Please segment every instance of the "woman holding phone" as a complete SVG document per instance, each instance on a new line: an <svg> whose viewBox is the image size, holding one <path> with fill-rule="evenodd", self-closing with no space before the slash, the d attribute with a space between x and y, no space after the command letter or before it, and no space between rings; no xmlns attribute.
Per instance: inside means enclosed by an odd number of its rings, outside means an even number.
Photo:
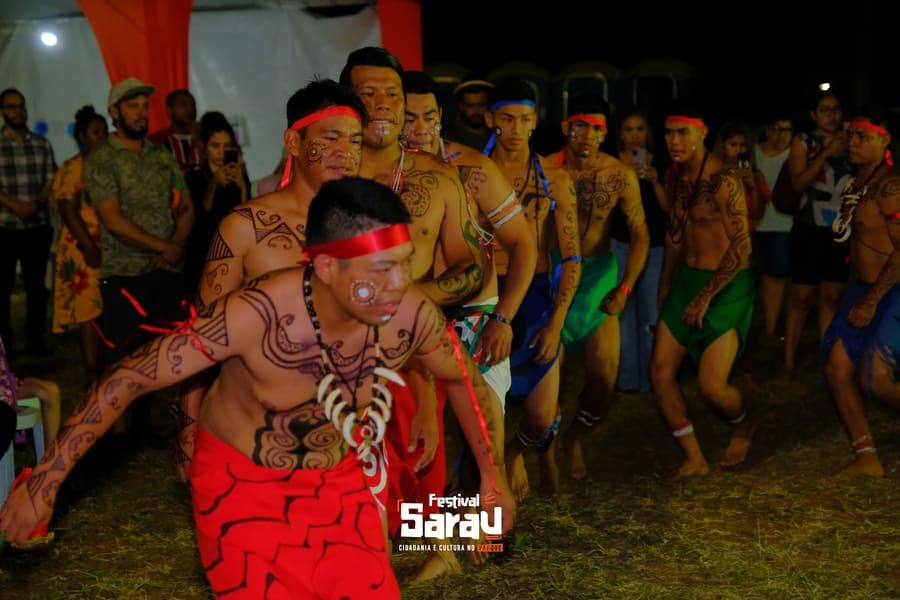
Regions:
<svg viewBox="0 0 900 600"><path fill-rule="evenodd" d="M646 392L650 390L649 363L653 342L653 335L658 315L658 290L664 251L666 195L658 174L660 162L653 152L654 142L648 116L636 107L621 112L618 138L619 158L626 165L634 169L639 178L640 192L650 238L650 247L644 270L636 283L625 309L620 315L621 344L617 389L629 392ZM612 247L619 265L619 273L623 275L630 245L629 232L620 211L615 211L611 225Z"/></svg>
<svg viewBox="0 0 900 600"><path fill-rule="evenodd" d="M231 125L222 112L206 112L200 119L200 138L203 152L201 165L185 174L185 180L194 206L195 222L186 248L185 269L185 289L188 294L196 293L210 242L219 222L232 208L249 199L250 182Z"/></svg>

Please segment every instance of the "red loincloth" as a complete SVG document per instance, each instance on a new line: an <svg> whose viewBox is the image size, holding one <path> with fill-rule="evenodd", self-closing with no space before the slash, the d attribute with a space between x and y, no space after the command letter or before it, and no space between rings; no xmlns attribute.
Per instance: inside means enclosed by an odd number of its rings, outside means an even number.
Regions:
<svg viewBox="0 0 900 600"><path fill-rule="evenodd" d="M392 417L388 425L384 443L385 452L388 459L389 489L387 508L388 520L388 533L392 539L396 539L401 524L399 506L400 501L417 502L422 503L425 517L442 509L429 506L429 494L444 496L447 473L443 416L447 393L439 380L436 386L439 443L433 462L417 474L414 470L415 465L425 450L421 443L413 453L407 452L412 420L417 410L417 404L408 386L402 387L388 381L388 386L393 395Z"/></svg>
<svg viewBox="0 0 900 600"><path fill-rule="evenodd" d="M199 550L206 575L217 597L240 599L400 599L399 588L388 558L379 511L354 453L350 452L337 466L329 469L276 469L258 466L231 446L198 427L195 453L191 465L191 484Z"/></svg>

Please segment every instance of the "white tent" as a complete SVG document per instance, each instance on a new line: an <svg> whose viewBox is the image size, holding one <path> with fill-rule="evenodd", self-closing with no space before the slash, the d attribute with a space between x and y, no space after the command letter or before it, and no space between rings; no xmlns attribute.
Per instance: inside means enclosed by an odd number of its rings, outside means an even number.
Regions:
<svg viewBox="0 0 900 600"><path fill-rule="evenodd" d="M360 46L382 45L378 16L373 6L367 5L354 15L334 17L317 17L303 10L299 3L272 3L240 9L192 12L189 42L189 86L197 101L198 113L216 109L227 115L236 126L245 155L249 174L254 181L272 172L281 157L281 137L286 126L285 103L291 94L315 77L337 78L349 52ZM106 112L106 101L110 85L100 50L90 26L83 16L18 20L0 27L0 89L14 87L22 91L28 104L30 128L35 129L46 123L48 139L52 142L58 163L77 152L76 144L69 134L76 110L90 103L100 112ZM58 43L48 48L40 40L43 31L56 34ZM150 123L151 131L163 127L166 123ZM24 2L37 6L41 2Z"/></svg>

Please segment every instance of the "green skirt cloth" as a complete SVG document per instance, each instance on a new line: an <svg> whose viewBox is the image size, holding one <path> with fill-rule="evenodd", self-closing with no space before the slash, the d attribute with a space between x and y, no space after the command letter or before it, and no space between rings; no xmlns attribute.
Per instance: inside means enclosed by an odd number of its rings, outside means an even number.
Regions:
<svg viewBox="0 0 900 600"><path fill-rule="evenodd" d="M736 330L740 344L738 355L743 351L751 323L755 294L755 283L750 271L746 269L742 270L721 290L712 299L704 318L702 328L689 326L683 322L682 316L686 307L713 275L713 271L693 268L682 264L678 266L672 286L660 313L660 318L667 326L677 341L684 346L694 362L698 363L705 349L730 330Z"/></svg>
<svg viewBox="0 0 900 600"><path fill-rule="evenodd" d="M579 348L591 333L605 321L607 313L599 309L601 303L607 294L616 287L618 269L614 254L610 252L602 255L585 257L582 262L582 271L580 284L569 310L561 334L561 341L569 348ZM554 269L554 289L557 289L561 270L560 254L556 251L551 251L551 259Z"/></svg>

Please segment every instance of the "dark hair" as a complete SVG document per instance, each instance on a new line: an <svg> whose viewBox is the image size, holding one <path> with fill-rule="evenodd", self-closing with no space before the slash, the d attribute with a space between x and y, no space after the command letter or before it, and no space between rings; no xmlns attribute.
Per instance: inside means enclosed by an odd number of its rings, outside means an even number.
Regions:
<svg viewBox="0 0 900 600"><path fill-rule="evenodd" d="M310 203L307 220L306 237L308 245L312 245L341 240L378 228L399 223L411 223L411 217L402 200L388 187L373 180L355 176L349 176L324 183Z"/></svg>
<svg viewBox="0 0 900 600"><path fill-rule="evenodd" d="M883 105L872 103L856 106L850 113L849 122L858 119L864 119L875 125L885 128L893 136L893 121L890 113Z"/></svg>
<svg viewBox="0 0 900 600"><path fill-rule="evenodd" d="M24 99L24 94L15 88L5 88L0 94L0 106L2 106L5 101L6 97L11 94L16 94Z"/></svg>
<svg viewBox="0 0 900 600"><path fill-rule="evenodd" d="M104 116L96 112L92 105L85 105L76 112L75 117L75 121L73 131L73 136L78 143L81 143L80 139L86 132L91 123L96 119L100 119L106 123L106 120Z"/></svg>
<svg viewBox="0 0 900 600"><path fill-rule="evenodd" d="M645 108L633 104L624 108L617 117L618 124L616 129L617 133L617 138L616 142L618 150L624 150L624 145L621 139L623 126L626 119L633 117L640 117L644 122L647 129L647 140L645 146L649 153L655 153L656 140L654 136L654 132L649 113Z"/></svg>
<svg viewBox="0 0 900 600"><path fill-rule="evenodd" d="M165 99L165 103L167 107L171 107L179 96L184 95L188 96L193 99L192 93L187 89L183 88L179 88L172 91L168 93Z"/></svg>
<svg viewBox="0 0 900 600"><path fill-rule="evenodd" d="M678 115L688 117L705 121L703 112L693 98L689 97L678 97L671 101L665 113L666 117L674 115Z"/></svg>
<svg viewBox="0 0 900 600"><path fill-rule="evenodd" d="M356 49L349 54L346 62L339 76L339 80L341 84L352 87L351 71L354 66L366 66L392 68L401 78L404 70L398 58L394 54L381 47L369 46Z"/></svg>
<svg viewBox="0 0 900 600"><path fill-rule="evenodd" d="M602 96L595 94L585 94L587 93L573 96L569 106L568 112L569 116L576 114L603 114L606 118L610 117L610 107L608 103Z"/></svg>
<svg viewBox="0 0 900 600"><path fill-rule="evenodd" d="M528 100L532 102L536 102L536 92L526 80L519 78L507 78L495 82L494 88L490 90L489 97L489 103L491 107L498 102Z"/></svg>
<svg viewBox="0 0 900 600"><path fill-rule="evenodd" d="M286 106L287 127L289 127L296 121L317 111L330 106L347 106L357 111L364 127L368 120L368 114L364 104L355 92L350 88L331 79L316 79L308 82L306 86L298 90L289 99Z"/></svg>
<svg viewBox="0 0 900 600"><path fill-rule="evenodd" d="M218 111L208 111L202 115L199 122L200 128L200 139L204 147L213 134L224 131L230 136L232 143L236 143L236 137L232 126L224 114Z"/></svg>
<svg viewBox="0 0 900 600"><path fill-rule="evenodd" d="M438 96L437 85L433 77L424 71L408 70L403 73L401 78L405 94L432 94L437 98Z"/></svg>

